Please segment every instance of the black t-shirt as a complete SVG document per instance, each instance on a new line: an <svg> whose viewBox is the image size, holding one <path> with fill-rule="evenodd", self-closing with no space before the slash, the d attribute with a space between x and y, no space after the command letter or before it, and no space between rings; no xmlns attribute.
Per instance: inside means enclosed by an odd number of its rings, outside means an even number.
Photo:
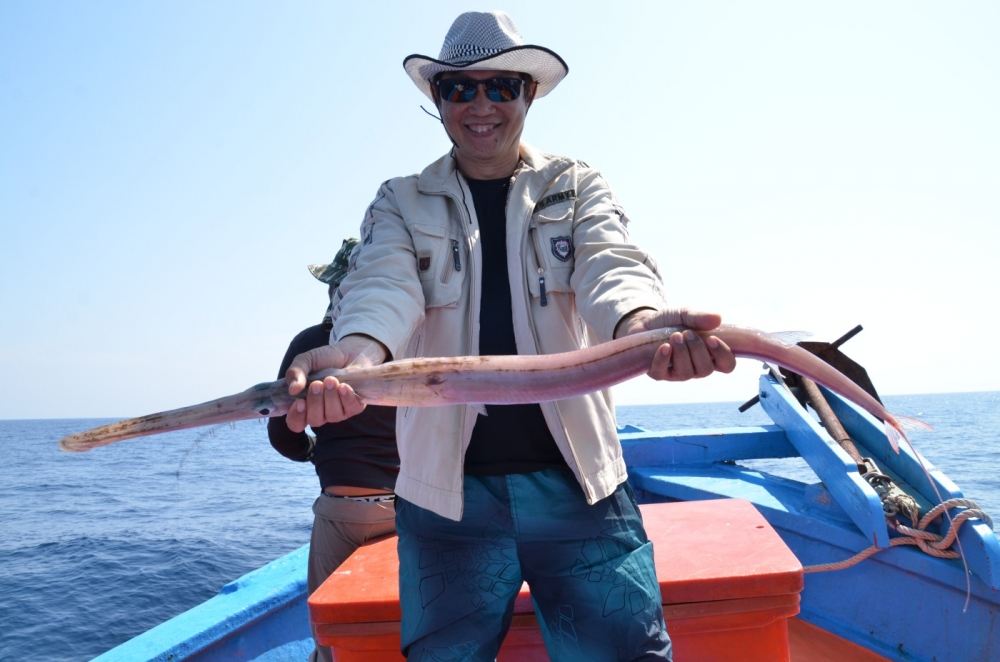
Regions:
<svg viewBox="0 0 1000 662"><path fill-rule="evenodd" d="M395 407L370 405L358 415L337 423L324 425L313 429L316 439L313 461L322 488L335 485L393 490L399 468L399 459L395 441ZM309 442L306 433L295 433L289 430L283 416L268 419L268 435L272 446L284 456L294 460L303 460L308 452ZM292 341L279 368L279 378L283 377L291 362L297 354L329 343L329 328L321 324L304 329Z"/></svg>
<svg viewBox="0 0 1000 662"><path fill-rule="evenodd" d="M465 473L479 475L494 475L531 472L566 464L545 422L539 404L521 405L487 405L488 416L478 416L465 458ZM510 286L507 267L506 232L506 204L510 180L468 180L479 222L483 263L479 355L506 355L517 354L513 325Z"/></svg>

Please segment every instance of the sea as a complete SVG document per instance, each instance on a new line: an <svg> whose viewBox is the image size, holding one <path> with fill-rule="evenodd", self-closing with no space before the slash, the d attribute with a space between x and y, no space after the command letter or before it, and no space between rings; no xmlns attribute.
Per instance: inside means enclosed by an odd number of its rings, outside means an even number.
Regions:
<svg viewBox="0 0 1000 662"><path fill-rule="evenodd" d="M85 661L215 595L224 584L308 542L312 503L319 490L311 465L286 461L269 446L263 421L250 421L129 440L80 454L59 451L59 438L115 419L0 420L0 661ZM914 445L988 513L1000 522L1000 392L885 397L889 410L925 419L935 430L911 434ZM652 430L765 424L770 421L758 405L740 414L737 403L619 406L618 420ZM756 461L757 467L804 480L816 480L804 462Z"/></svg>

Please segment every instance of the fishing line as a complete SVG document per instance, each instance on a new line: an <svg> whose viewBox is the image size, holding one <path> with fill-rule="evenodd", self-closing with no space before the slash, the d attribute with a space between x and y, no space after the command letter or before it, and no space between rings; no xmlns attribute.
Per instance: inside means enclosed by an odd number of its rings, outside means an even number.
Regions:
<svg viewBox="0 0 1000 662"><path fill-rule="evenodd" d="M182 455L178 463L175 473L176 478L179 482L181 474L188 457L195 448L200 445L202 441L209 437L215 437L220 429L227 424L232 428L236 427L233 421L228 423L222 423L204 428L196 435Z"/></svg>

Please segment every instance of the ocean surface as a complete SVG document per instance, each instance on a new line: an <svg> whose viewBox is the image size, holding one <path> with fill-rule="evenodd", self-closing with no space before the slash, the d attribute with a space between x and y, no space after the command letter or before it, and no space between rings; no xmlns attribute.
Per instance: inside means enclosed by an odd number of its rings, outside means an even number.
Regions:
<svg viewBox="0 0 1000 662"><path fill-rule="evenodd" d="M287 461L269 447L263 422L253 421L129 440L81 454L59 452L57 442L61 437L114 419L0 421L0 661L87 660L216 594L221 585L307 542L311 524L311 504L319 488L311 466ZM934 431L912 433L914 445L984 509L1000 522L1000 392L886 397L890 410L919 417L934 425ZM736 403L619 407L619 421L652 430L760 424L770 422L758 406L739 414ZM756 462L755 466L811 481L811 470L800 461Z"/></svg>

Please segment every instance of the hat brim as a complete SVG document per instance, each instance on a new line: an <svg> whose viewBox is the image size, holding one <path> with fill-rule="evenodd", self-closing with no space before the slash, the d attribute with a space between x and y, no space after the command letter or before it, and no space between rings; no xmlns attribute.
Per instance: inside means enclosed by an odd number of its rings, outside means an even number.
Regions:
<svg viewBox="0 0 1000 662"><path fill-rule="evenodd" d="M521 45L504 50L480 59L457 63L443 61L424 55L414 54L406 57L403 62L404 70L423 93L433 101L430 82L439 73L450 71L491 70L510 71L529 74L538 85L535 98L546 96L568 73L568 67L559 55L547 48L531 45Z"/></svg>

